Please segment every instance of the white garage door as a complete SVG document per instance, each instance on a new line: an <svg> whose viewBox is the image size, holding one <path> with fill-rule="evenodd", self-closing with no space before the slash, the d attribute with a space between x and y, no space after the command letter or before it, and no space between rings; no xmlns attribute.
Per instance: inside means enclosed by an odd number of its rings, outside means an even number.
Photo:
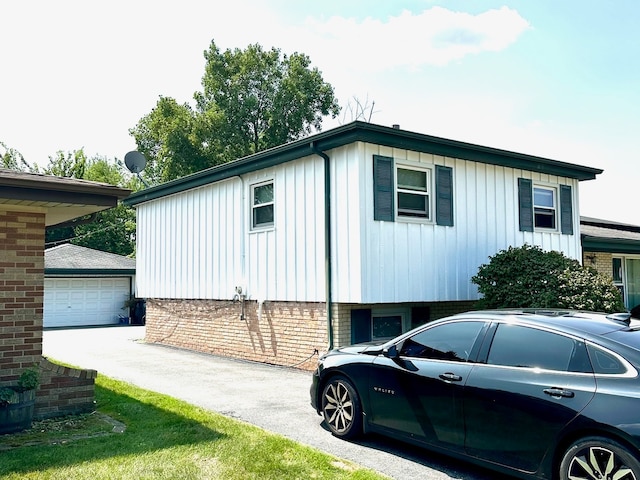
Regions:
<svg viewBox="0 0 640 480"><path fill-rule="evenodd" d="M120 278L45 278L44 285L44 327L106 325L119 323L119 316L128 314L122 308L130 293L130 277Z"/></svg>

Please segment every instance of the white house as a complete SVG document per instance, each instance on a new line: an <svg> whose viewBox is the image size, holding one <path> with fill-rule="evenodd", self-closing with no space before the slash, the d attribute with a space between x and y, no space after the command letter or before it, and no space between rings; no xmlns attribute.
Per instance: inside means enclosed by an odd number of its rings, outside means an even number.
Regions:
<svg viewBox="0 0 640 480"><path fill-rule="evenodd" d="M124 202L137 208L137 295L147 299L147 340L283 365L312 366L314 354L339 345L392 336L424 322L472 307L479 294L470 279L488 258L506 247L533 244L581 260L579 181L594 179L603 170L360 122L355 122L133 194Z"/></svg>

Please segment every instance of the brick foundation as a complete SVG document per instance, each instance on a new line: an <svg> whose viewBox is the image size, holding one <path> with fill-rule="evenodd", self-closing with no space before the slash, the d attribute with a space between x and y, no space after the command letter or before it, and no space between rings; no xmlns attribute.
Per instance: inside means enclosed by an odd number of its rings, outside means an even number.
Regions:
<svg viewBox="0 0 640 480"><path fill-rule="evenodd" d="M261 314L256 301L244 301L244 317L242 303L223 300L171 300L147 299L146 324L146 341L213 354L284 366L291 366L312 371L317 364L317 356L328 349L326 315L325 303L264 302ZM351 310L355 308L367 308L372 306L336 304L332 308L334 347L351 344ZM424 304L429 306L431 320L472 309L474 302L448 302ZM375 305L377 309L385 305Z"/></svg>
<svg viewBox="0 0 640 480"><path fill-rule="evenodd" d="M309 370L315 368L318 353L327 349L327 343L325 305L318 303L264 302L261 314L256 301L244 301L244 318L241 318L243 307L241 302L205 300L167 300L147 299L146 328L146 341L179 347L207 353L284 366L292 366Z"/></svg>

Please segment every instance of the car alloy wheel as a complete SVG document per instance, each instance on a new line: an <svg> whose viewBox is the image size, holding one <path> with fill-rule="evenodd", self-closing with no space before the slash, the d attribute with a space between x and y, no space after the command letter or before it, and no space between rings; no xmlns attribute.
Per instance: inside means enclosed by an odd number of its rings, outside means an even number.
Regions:
<svg viewBox="0 0 640 480"><path fill-rule="evenodd" d="M560 480L636 480L640 478L640 462L621 445L614 441L598 437L592 437L575 443L567 452L563 458L560 470Z"/></svg>
<svg viewBox="0 0 640 480"><path fill-rule="evenodd" d="M354 388L347 380L342 377L335 377L328 382L323 391L322 398L322 412L327 425L333 434L339 437L346 438L351 438L357 436L361 431L361 418L359 401L358 396Z"/></svg>

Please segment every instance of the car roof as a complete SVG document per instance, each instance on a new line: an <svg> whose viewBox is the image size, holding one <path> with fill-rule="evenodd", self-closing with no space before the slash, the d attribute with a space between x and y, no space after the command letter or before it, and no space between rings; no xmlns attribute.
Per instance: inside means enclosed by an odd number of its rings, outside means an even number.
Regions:
<svg viewBox="0 0 640 480"><path fill-rule="evenodd" d="M594 312L564 309L499 309L493 310L474 311L456 315L449 318L477 318L501 321L514 321L543 326L579 336L599 337L615 331L630 329L630 323L629 316L624 314L607 314L599 312Z"/></svg>

